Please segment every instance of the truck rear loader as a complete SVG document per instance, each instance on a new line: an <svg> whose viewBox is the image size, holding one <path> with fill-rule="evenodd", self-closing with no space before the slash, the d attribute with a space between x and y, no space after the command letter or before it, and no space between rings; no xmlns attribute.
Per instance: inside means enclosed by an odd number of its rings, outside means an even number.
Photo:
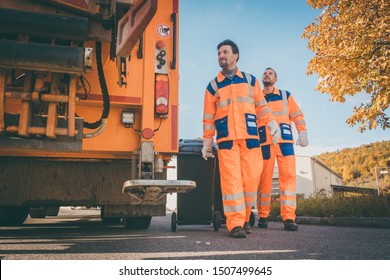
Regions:
<svg viewBox="0 0 390 280"><path fill-rule="evenodd" d="M0 226L21 225L29 215L35 219L58 214L59 206L98 206L101 210L101 218L104 223L116 223L120 221L128 228L149 228L152 216L165 216L167 193L188 192L196 187L194 181L180 180L167 180L167 169L171 160L178 152L178 53L179 5L178 0L2 0L0 4Z"/></svg>

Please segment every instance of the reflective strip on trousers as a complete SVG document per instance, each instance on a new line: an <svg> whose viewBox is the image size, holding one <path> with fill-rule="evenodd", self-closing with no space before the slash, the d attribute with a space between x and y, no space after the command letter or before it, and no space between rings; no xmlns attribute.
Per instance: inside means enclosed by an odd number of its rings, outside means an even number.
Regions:
<svg viewBox="0 0 390 280"><path fill-rule="evenodd" d="M280 205L283 206L296 206L296 201L288 200L282 200L281 198L280 203Z"/></svg>
<svg viewBox="0 0 390 280"><path fill-rule="evenodd" d="M256 206L255 200L257 193L255 192L245 192L245 197L247 201L248 198L252 200L250 202L246 201L245 200L246 206L253 207L251 206Z"/></svg>
<svg viewBox="0 0 390 280"><path fill-rule="evenodd" d="M224 210L224 212L239 212L243 210L245 210L245 205L243 202L242 204L231 206L225 206L225 205L223 206Z"/></svg>
<svg viewBox="0 0 390 280"><path fill-rule="evenodd" d="M287 190L280 192L280 196L296 196L296 192L291 191Z"/></svg>
<svg viewBox="0 0 390 280"><path fill-rule="evenodd" d="M222 196L223 198L223 200L236 200L244 198L244 194L241 192L234 194L226 194Z"/></svg>

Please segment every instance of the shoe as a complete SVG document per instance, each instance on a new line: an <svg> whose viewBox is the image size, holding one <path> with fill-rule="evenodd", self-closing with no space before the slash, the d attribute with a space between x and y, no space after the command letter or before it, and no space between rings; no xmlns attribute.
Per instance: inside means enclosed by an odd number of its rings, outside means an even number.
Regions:
<svg viewBox="0 0 390 280"><path fill-rule="evenodd" d="M233 238L246 238L246 233L244 229L240 226L237 226L235 227L231 230L230 235Z"/></svg>
<svg viewBox="0 0 390 280"><path fill-rule="evenodd" d="M260 217L258 221L258 227L261 228L266 228L268 227L268 223L266 218L262 218Z"/></svg>
<svg viewBox="0 0 390 280"><path fill-rule="evenodd" d="M245 222L244 225L244 229L246 233L247 234L251 234L252 232L250 222Z"/></svg>
<svg viewBox="0 0 390 280"><path fill-rule="evenodd" d="M298 229L298 225L291 219L287 219L289 220L284 221L284 230L289 231L297 231Z"/></svg>

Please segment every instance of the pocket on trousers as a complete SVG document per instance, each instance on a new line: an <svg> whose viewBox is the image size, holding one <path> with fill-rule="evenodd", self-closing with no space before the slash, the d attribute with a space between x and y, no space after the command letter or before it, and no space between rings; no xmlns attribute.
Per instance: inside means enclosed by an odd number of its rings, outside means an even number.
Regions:
<svg viewBox="0 0 390 280"><path fill-rule="evenodd" d="M218 148L221 150L228 150L232 149L233 145L233 141L231 140L227 141L220 142L218 145Z"/></svg>
<svg viewBox="0 0 390 280"><path fill-rule="evenodd" d="M215 125L217 132L217 139L223 138L228 136L229 132L228 131L228 118L226 115L225 117L215 120Z"/></svg>
<svg viewBox="0 0 390 280"><path fill-rule="evenodd" d="M267 139L266 132L266 126L262 126L258 128L260 143L265 143Z"/></svg>
<svg viewBox="0 0 390 280"><path fill-rule="evenodd" d="M261 146L263 160L269 160L270 158L270 145L263 145L265 146Z"/></svg>
<svg viewBox="0 0 390 280"><path fill-rule="evenodd" d="M258 135L257 126L256 117L257 116L252 114L246 113L245 115L247 131L248 135Z"/></svg>
<svg viewBox="0 0 390 280"><path fill-rule="evenodd" d="M280 125L281 133L281 138L284 140L292 140L292 136L291 127L290 125L285 123L281 123Z"/></svg>
<svg viewBox="0 0 390 280"><path fill-rule="evenodd" d="M255 148L259 148L260 147L260 143L258 139L246 139L246 147L249 149Z"/></svg>
<svg viewBox="0 0 390 280"><path fill-rule="evenodd" d="M294 155L294 148L292 143L279 143L281 152L283 156L290 156Z"/></svg>

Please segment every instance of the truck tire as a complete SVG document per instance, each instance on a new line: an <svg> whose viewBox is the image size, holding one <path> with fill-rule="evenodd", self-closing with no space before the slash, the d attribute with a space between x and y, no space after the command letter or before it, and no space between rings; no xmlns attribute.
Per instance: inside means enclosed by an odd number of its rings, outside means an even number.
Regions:
<svg viewBox="0 0 390 280"><path fill-rule="evenodd" d="M104 206L101 206L100 212L100 216L103 224L109 225L112 224L120 224L121 220L121 217L106 217L104 214Z"/></svg>
<svg viewBox="0 0 390 280"><path fill-rule="evenodd" d="M147 229L150 225L152 217L151 216L147 216L145 217L124 217L122 220L124 227L128 229Z"/></svg>
<svg viewBox="0 0 390 280"><path fill-rule="evenodd" d="M17 226L22 225L27 218L29 213L29 207L15 206L0 206L0 225L3 226Z"/></svg>

